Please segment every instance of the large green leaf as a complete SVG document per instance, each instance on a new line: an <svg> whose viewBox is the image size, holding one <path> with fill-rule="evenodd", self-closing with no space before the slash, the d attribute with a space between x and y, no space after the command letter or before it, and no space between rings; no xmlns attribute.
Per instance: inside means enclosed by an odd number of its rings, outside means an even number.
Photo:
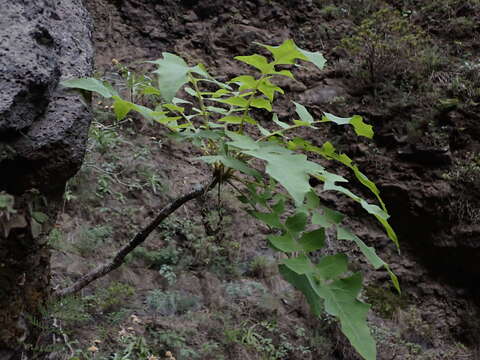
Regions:
<svg viewBox="0 0 480 360"><path fill-rule="evenodd" d="M307 216L305 213L301 212L296 214L295 214L287 218L285 222L285 225L289 232L295 234L299 233L304 230L307 222Z"/></svg>
<svg viewBox="0 0 480 360"><path fill-rule="evenodd" d="M362 283L362 279L360 274L355 274L347 278L334 281L330 283L321 283L316 279L312 273L308 273L310 267L302 261L295 260L289 264L283 264L279 265L279 270L284 279L290 283L304 294L311 307L312 311L315 315L321 315L323 305L326 312L338 318L341 324L342 331L349 340L353 347L367 360L376 360L376 348L374 340L367 325L366 319L370 306L362 302L357 299Z"/></svg>
<svg viewBox="0 0 480 360"><path fill-rule="evenodd" d="M286 233L282 235L271 235L267 236L267 238L273 248L286 253L298 252L302 250L302 248L293 238L291 234Z"/></svg>
<svg viewBox="0 0 480 360"><path fill-rule="evenodd" d="M307 60L311 62L316 65L319 69L323 69L327 61L320 52L312 52L305 50L299 48L299 51L305 56L304 60Z"/></svg>
<svg viewBox="0 0 480 360"><path fill-rule="evenodd" d="M227 144L240 149L246 154L267 161L266 171L269 175L280 183L289 193L297 204L301 204L303 202L305 195L311 188L309 181L309 175L317 175L321 173L325 176L325 172L322 166L308 160L306 156L302 154L296 154L287 149L272 143L262 143L256 142L248 136L226 131L226 134L233 140ZM332 181L343 179L340 177L336 176Z"/></svg>
<svg viewBox="0 0 480 360"><path fill-rule="evenodd" d="M295 64L295 59L304 59L304 55L299 51L296 45L292 39L288 39L278 46L274 46L259 44L260 45L267 49L272 53L276 65L277 64Z"/></svg>
<svg viewBox="0 0 480 360"><path fill-rule="evenodd" d="M394 273L392 272L387 263L384 262L376 253L375 248L367 246L364 242L349 230L341 226L337 226L337 239L341 240L345 240L352 241L358 246L362 253L367 259L370 264L376 269L383 267L387 270L394 286L399 293L401 292L398 279Z"/></svg>
<svg viewBox="0 0 480 360"><path fill-rule="evenodd" d="M262 74L269 74L276 71L275 70L273 64L269 63L267 59L263 56L262 55L254 54L255 55L245 56L236 56L235 59L257 68Z"/></svg>
<svg viewBox="0 0 480 360"><path fill-rule="evenodd" d="M248 211L250 215L251 215L267 224L268 225L273 228L282 229L283 229L283 226L281 222L280 223L280 218L278 214L276 213L267 213L256 211Z"/></svg>
<svg viewBox="0 0 480 360"><path fill-rule="evenodd" d="M273 101L275 93L276 92L280 92L278 93L284 94L284 91L278 86L270 82L268 78L264 78L260 83L258 86L258 90L264 94L271 101Z"/></svg>
<svg viewBox="0 0 480 360"><path fill-rule="evenodd" d="M345 154L337 154L335 147L328 141L323 144L321 148L312 149L315 152L329 159L333 159L340 162L348 167L353 171L355 176L359 182L370 190L376 197L380 203L384 211L387 211L384 203L380 196L380 193L376 185L364 175L348 156Z"/></svg>
<svg viewBox="0 0 480 360"><path fill-rule="evenodd" d="M323 169L317 164L307 160L307 156L300 154L264 154L253 151L246 151L247 154L267 161L266 172L283 186L287 190L294 200L296 204L301 204L303 201L305 196L311 189L309 182L309 175L317 173Z"/></svg>
<svg viewBox="0 0 480 360"><path fill-rule="evenodd" d="M305 123L312 124L314 121L313 117L303 105L295 102L292 103L294 103L296 108L296 112L299 116L301 120L305 122Z"/></svg>
<svg viewBox="0 0 480 360"><path fill-rule="evenodd" d="M272 117L272 121L277 125L283 129L287 129L291 127L290 125L286 123L281 121L278 118L278 116L275 112Z"/></svg>
<svg viewBox="0 0 480 360"><path fill-rule="evenodd" d="M355 131L357 135L372 138L374 134L372 126L365 123L362 117L358 115L354 115L353 117L347 118L338 117L332 114L328 113L324 113L322 121L327 122L333 122L339 125L344 125L349 124L353 126Z"/></svg>
<svg viewBox="0 0 480 360"><path fill-rule="evenodd" d="M121 120L131 111L135 111L141 114L144 118L156 121L164 124L168 123L170 118L165 116L166 113L161 111L155 111L143 106L135 104L131 102L122 99L115 95L113 97L114 101L113 105L115 113L117 120ZM175 118L180 120L180 117Z"/></svg>
<svg viewBox="0 0 480 360"><path fill-rule="evenodd" d="M316 292L313 287L314 281L311 275L298 275L295 271L291 270L288 266L279 264L279 271L283 278L297 289L303 293L307 300L310 306L311 310L314 315L319 316L323 313L323 302Z"/></svg>
<svg viewBox="0 0 480 360"><path fill-rule="evenodd" d="M113 104L114 112L116 116L117 120L121 120L125 118L125 117L129 112L135 108L135 104L132 103L124 100L119 97L114 97L115 100Z"/></svg>
<svg viewBox="0 0 480 360"><path fill-rule="evenodd" d="M326 280L330 280L334 279L343 274L348 270L348 257L344 254L334 254L336 255L326 256L322 257L319 262L316 266L318 274L320 275L322 279Z"/></svg>
<svg viewBox="0 0 480 360"><path fill-rule="evenodd" d="M255 89L257 87L258 83L259 80L255 79L253 76L247 75L244 75L236 77L229 81L229 83L235 83L239 85L239 87L238 91L242 92L242 91Z"/></svg>
<svg viewBox="0 0 480 360"><path fill-rule="evenodd" d="M244 97L238 96L233 96L233 97L218 99L214 100L216 101L230 105L244 108L248 106L248 102Z"/></svg>
<svg viewBox="0 0 480 360"><path fill-rule="evenodd" d="M274 58L274 63L279 65L284 64L295 64L295 60L298 59L309 61L316 65L318 68L323 69L326 61L322 54L318 52L310 52L302 49L297 46L293 40L289 39L278 46L271 46L262 44L258 44L268 49L272 54Z"/></svg>
<svg viewBox="0 0 480 360"><path fill-rule="evenodd" d="M158 69L154 73L158 74L158 87L162 97L167 103L172 101L178 91L188 80L188 74L191 69L185 61L180 57L171 53L163 52L163 58L152 62L158 65Z"/></svg>
<svg viewBox="0 0 480 360"><path fill-rule="evenodd" d="M309 274L313 272L314 270L314 266L308 257L304 255L299 255L301 256L290 258L289 258L282 260L282 264L286 266L291 270L300 275L305 274Z"/></svg>
<svg viewBox="0 0 480 360"><path fill-rule="evenodd" d="M114 96L119 94L110 87L105 85L104 83L97 79L89 77L91 78L85 78L66 80L59 83L64 87L69 88L80 89L88 91L95 92L102 96L106 98L110 98Z"/></svg>
<svg viewBox="0 0 480 360"><path fill-rule="evenodd" d="M242 150L257 150L261 148L261 143L256 142L255 140L250 137L246 135L239 134L231 131L225 131L225 133L233 140L229 142L228 143L228 144Z"/></svg>
<svg viewBox="0 0 480 360"><path fill-rule="evenodd" d="M357 299L362 285L362 276L358 273L347 278L337 280L331 283L324 283L322 284L316 283L314 288L319 296L324 299L325 311L331 315L335 316L340 320L342 333L347 337L354 348L367 360L376 360L376 346L367 324L366 319L370 306L362 302Z"/></svg>
<svg viewBox="0 0 480 360"><path fill-rule="evenodd" d="M323 248L325 240L325 228L320 228L315 230L306 232L303 234L299 240L299 242L305 252L310 252L318 250Z"/></svg>
<svg viewBox="0 0 480 360"><path fill-rule="evenodd" d="M251 100L251 106L257 108L262 108L268 111L272 111L272 106L271 102L266 99L262 97L257 97Z"/></svg>
<svg viewBox="0 0 480 360"><path fill-rule="evenodd" d="M388 222L389 217L388 213L376 205L369 203L346 188L342 186L337 185L333 182L328 179L326 180L323 188L325 191L329 190L333 190L341 193L349 197L359 203L365 210L376 218L385 229L390 239L394 242L399 250L399 244L397 236L393 229Z"/></svg>

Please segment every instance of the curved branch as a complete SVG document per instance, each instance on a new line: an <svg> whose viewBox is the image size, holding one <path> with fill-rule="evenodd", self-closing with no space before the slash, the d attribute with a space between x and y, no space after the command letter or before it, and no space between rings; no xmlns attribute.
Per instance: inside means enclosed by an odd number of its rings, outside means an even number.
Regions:
<svg viewBox="0 0 480 360"><path fill-rule="evenodd" d="M63 297L77 292L96 280L102 277L121 266L124 262L125 257L138 246L143 243L150 234L171 214L187 202L203 195L216 186L219 180L216 175L213 180L208 184L203 186L199 185L192 191L174 200L160 210L157 216L143 229L135 235L135 237L122 247L111 260L99 266L82 277L69 287L57 290L53 293L53 297Z"/></svg>

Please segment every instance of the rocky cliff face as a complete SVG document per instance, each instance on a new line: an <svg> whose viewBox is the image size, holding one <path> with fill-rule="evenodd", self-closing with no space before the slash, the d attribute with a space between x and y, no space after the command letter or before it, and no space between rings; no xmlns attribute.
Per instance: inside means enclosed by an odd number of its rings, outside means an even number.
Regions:
<svg viewBox="0 0 480 360"><path fill-rule="evenodd" d="M91 73L93 53L90 36L92 31L90 17L80 0L23 0L15 1L1 0L0 39L0 190L15 195L16 224L8 223L13 217L1 216L0 251L0 360L20 356L15 352L32 335L29 317L38 315L38 307L47 299L49 288L49 254L44 243L44 236L55 220L56 212L66 182L78 169L83 158L88 129L91 117L87 109L77 96L69 96L59 86L59 81L64 78L86 76ZM31 211L38 211L48 215L48 220L42 219L40 228L35 229Z"/></svg>
<svg viewBox="0 0 480 360"><path fill-rule="evenodd" d="M91 72L93 51L90 42L91 27L88 14L84 9L80 0L64 1L25 1L16 2L6 1L0 2L3 14L0 24L0 112L0 188L10 192L19 193L32 187L44 190L50 190L62 185L76 171L82 159L90 116L85 107L78 98L66 95L58 86L60 79L83 76Z"/></svg>

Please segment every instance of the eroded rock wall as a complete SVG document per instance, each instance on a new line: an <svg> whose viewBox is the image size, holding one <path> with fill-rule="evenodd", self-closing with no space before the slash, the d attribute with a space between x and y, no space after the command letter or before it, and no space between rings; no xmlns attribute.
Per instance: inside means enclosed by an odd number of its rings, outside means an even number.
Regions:
<svg viewBox="0 0 480 360"><path fill-rule="evenodd" d="M49 252L45 245L45 237L54 222L66 182L78 169L83 158L91 115L78 96L68 94L59 87L59 81L65 78L87 76L92 72L93 66L92 30L90 17L81 0L0 0L1 17L0 22L0 195L11 194L15 196L15 215L0 214L0 360L19 358L26 349L35 350L22 345L31 341L35 331L31 319L39 315L39 308L49 295ZM49 219L38 219L39 212ZM31 215L37 211L37 220Z"/></svg>
<svg viewBox="0 0 480 360"><path fill-rule="evenodd" d="M0 188L13 193L21 193L25 190L33 187L48 191L62 184L74 174L82 160L90 117L86 108L77 97L68 96L58 86L60 79L86 75L92 71L91 22L81 0L42 0L38 1L28 0L16 1L0 0L2 15L0 19L0 172Z"/></svg>

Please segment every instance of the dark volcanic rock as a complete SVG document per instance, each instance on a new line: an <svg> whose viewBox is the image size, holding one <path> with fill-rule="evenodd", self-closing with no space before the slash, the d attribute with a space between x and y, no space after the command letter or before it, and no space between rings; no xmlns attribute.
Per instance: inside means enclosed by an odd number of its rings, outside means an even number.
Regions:
<svg viewBox="0 0 480 360"><path fill-rule="evenodd" d="M15 360L27 357L22 350L24 344L37 344L38 331L28 319L41 317L39 309L44 305L50 293L50 279L49 250L44 243L45 238L55 221L66 181L77 171L83 158L91 115L78 96L71 96L59 87L60 79L90 75L93 67L93 50L91 40L91 23L89 15L80 0L0 0L0 192L7 191L15 196L15 207L19 223L12 232L8 222L1 223L0 246L0 360ZM47 220L35 232L31 213L32 209L46 214ZM44 196L42 204L35 204L36 192L32 188L40 190Z"/></svg>
<svg viewBox="0 0 480 360"><path fill-rule="evenodd" d="M0 22L0 173L0 189L4 189L12 193L20 193L29 188L33 187L48 191L63 185L68 178L73 175L80 165L84 151L87 132L91 117L86 108L77 97L69 96L58 87L60 79L87 75L92 71L93 51L90 38L91 32L91 24L90 19L80 0L21 0L13 2L8 0L0 0L1 15Z"/></svg>

